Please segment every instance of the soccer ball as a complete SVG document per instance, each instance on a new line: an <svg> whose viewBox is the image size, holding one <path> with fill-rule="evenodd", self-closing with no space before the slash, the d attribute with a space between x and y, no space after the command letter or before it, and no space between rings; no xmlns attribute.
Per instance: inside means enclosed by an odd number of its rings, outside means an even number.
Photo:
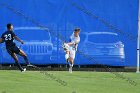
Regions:
<svg viewBox="0 0 140 93"><path fill-rule="evenodd" d="M68 50L69 46L68 44L64 43L63 43L62 47L64 50Z"/></svg>

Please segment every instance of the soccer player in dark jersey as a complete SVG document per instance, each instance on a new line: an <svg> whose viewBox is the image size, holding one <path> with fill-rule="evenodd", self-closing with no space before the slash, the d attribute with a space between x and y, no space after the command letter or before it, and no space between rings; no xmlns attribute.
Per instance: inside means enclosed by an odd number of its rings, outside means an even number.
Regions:
<svg viewBox="0 0 140 93"><path fill-rule="evenodd" d="M13 41L14 39L20 42L22 43L20 44L24 44L24 43L21 39L17 37L13 31L13 25L11 24L7 24L7 31L3 33L0 39L0 43L5 42L7 52L8 52L15 61L16 65L17 65L21 72L25 72L26 70L26 68L21 68L23 67L19 64L18 59L19 58L15 55L17 54L23 57L27 65L27 66L31 66L31 64L30 64L26 55L24 52L24 50L23 52L20 48L19 49Z"/></svg>

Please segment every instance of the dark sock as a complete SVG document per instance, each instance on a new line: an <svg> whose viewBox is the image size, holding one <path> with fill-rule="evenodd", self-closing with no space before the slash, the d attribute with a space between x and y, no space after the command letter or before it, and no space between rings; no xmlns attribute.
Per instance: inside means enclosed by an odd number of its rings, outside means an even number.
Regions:
<svg viewBox="0 0 140 93"><path fill-rule="evenodd" d="M22 71L23 71L23 69L19 63L20 62L15 62L18 68Z"/></svg>
<svg viewBox="0 0 140 93"><path fill-rule="evenodd" d="M26 63L26 64L30 64L28 60L27 56L25 56L23 57Z"/></svg>

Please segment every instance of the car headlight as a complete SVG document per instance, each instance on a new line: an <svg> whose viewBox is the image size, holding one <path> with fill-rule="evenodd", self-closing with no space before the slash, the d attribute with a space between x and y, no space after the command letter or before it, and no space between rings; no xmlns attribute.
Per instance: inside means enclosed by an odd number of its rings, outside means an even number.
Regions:
<svg viewBox="0 0 140 93"><path fill-rule="evenodd" d="M125 45L121 42L117 42L115 45L116 48L123 48L124 46Z"/></svg>

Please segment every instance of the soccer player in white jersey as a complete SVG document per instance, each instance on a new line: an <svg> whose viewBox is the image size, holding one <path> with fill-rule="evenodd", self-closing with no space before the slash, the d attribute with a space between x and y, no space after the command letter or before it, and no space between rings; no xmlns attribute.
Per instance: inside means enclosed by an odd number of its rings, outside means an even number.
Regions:
<svg viewBox="0 0 140 93"><path fill-rule="evenodd" d="M64 48L66 55L65 53L65 58L68 63L69 61L69 72L72 73L72 68L74 64L75 54L77 50L78 44L80 41L80 37L79 36L80 32L80 28L75 28L74 32L73 33L70 37L70 42L66 43L63 44L63 48Z"/></svg>

